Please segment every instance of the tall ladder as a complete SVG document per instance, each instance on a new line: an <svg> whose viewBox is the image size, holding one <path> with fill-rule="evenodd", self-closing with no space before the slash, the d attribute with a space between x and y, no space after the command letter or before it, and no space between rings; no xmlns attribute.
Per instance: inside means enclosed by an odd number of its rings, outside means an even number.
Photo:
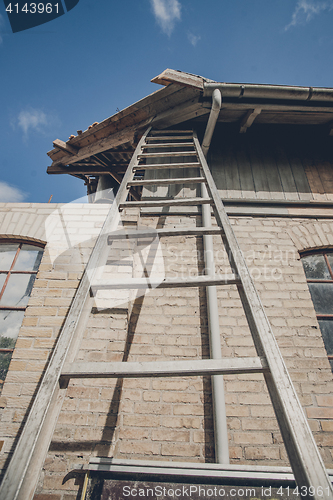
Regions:
<svg viewBox="0 0 333 500"><path fill-rule="evenodd" d="M1 486L0 500L30 500L33 496L40 471L50 444L69 380L73 378L102 378L157 377L232 374L247 373L263 373L295 478L297 485L304 488L302 498L314 500L333 499L332 486L269 323L208 166L196 133L191 131L160 131L148 129L140 139L91 255L64 325ZM74 361L95 294L102 289L192 287L236 284L257 352L257 357L229 358L205 360L150 362L79 363ZM140 229L115 232L120 220L120 211L127 207L157 207L208 204L212 205L218 227L188 227L156 230L159 237L166 236L217 234L221 236L228 255L233 274L182 278L166 278L162 281L147 277L108 282L100 280L93 286L96 270L107 262L108 244L117 239L151 236L151 229L144 230ZM209 198L179 198L163 200L135 201L126 201L131 188L138 186L181 184L191 184L205 183ZM135 179L135 172L140 171L199 167L200 175L192 178L147 179ZM178 162L181 157L191 158L190 162ZM175 159L175 162L163 163L164 158ZM156 162L149 165L151 159Z"/></svg>

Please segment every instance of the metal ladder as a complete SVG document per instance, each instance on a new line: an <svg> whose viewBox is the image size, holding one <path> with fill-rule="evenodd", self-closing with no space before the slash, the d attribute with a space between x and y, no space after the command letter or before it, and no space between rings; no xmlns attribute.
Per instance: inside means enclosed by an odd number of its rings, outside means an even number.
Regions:
<svg viewBox="0 0 333 500"><path fill-rule="evenodd" d="M0 488L0 500L30 500L33 496L40 471L50 444L69 380L73 378L102 378L157 377L231 374L248 373L263 373L297 485L306 493L302 498L323 500L323 496L319 494L324 489L326 499L333 499L333 489L269 323L208 166L196 133L191 131L154 131L149 128L142 137L137 146L93 250L46 371ZM103 289L126 289L212 286L212 285L236 284L257 352L257 357L212 359L184 361L146 362L82 363L74 361L91 308L94 294ZM147 277L108 282L99 279L96 285L90 286L96 275L96 269L107 261L108 245L116 239L126 239L151 236L151 229L116 231L120 218L120 211L127 207L165 207L212 204L218 227L194 227L156 229L157 236L202 235L221 235L234 274L180 278L167 278L162 281ZM138 186L181 184L205 183L209 198L182 198L142 201L126 201L132 188ZM135 179L135 172L142 171L199 167L200 173L198 177L159 179ZM190 157L192 161L178 162L180 157ZM176 162L162 163L164 158L174 158ZM154 164L148 163L153 158Z"/></svg>

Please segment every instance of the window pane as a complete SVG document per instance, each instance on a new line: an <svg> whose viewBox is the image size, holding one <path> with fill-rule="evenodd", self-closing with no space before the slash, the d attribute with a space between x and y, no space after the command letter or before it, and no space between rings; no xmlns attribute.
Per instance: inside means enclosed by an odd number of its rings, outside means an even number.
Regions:
<svg viewBox="0 0 333 500"><path fill-rule="evenodd" d="M333 270L333 253L327 253L327 257L332 270Z"/></svg>
<svg viewBox="0 0 333 500"><path fill-rule="evenodd" d="M0 293L2 289L2 288L6 278L7 274L0 274Z"/></svg>
<svg viewBox="0 0 333 500"><path fill-rule="evenodd" d="M333 284L329 283L308 283L310 292L317 315L318 314L333 314Z"/></svg>
<svg viewBox="0 0 333 500"><path fill-rule="evenodd" d="M329 271L325 260L323 255L319 254L307 255L309 256L302 257L302 262L307 279L331 279Z"/></svg>
<svg viewBox="0 0 333 500"><path fill-rule="evenodd" d="M333 355L333 320L319 320L319 323L323 338L326 349L328 355Z"/></svg>
<svg viewBox="0 0 333 500"><path fill-rule="evenodd" d="M16 271L37 271L43 254L43 249L36 246L23 244L18 256L18 258L13 269Z"/></svg>
<svg viewBox="0 0 333 500"><path fill-rule="evenodd" d="M11 266L17 250L19 245L17 244L1 244L0 247L0 270L3 271L7 271L9 270Z"/></svg>
<svg viewBox="0 0 333 500"><path fill-rule="evenodd" d="M24 307L27 305L36 276L36 275L25 274L19 275L12 274L10 277L1 300L0 301L1 306L20 307Z"/></svg>
<svg viewBox="0 0 333 500"><path fill-rule="evenodd" d="M24 311L0 310L0 335L1 347L5 348L14 347L16 339L18 335L23 319L24 315Z"/></svg>
<svg viewBox="0 0 333 500"><path fill-rule="evenodd" d="M12 352L5 353L1 352L0 353L0 392L1 392L3 385L8 369L12 355Z"/></svg>

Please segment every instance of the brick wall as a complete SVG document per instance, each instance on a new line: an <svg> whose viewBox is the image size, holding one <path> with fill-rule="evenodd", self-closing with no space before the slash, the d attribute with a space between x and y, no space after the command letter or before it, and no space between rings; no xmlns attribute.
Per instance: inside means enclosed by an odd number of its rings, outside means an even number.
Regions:
<svg viewBox="0 0 333 500"><path fill-rule="evenodd" d="M5 467L15 444L16 439L34 395L72 300L93 245L93 239L99 232L107 211L107 206L82 205L40 204L20 204L9 203L0 205L0 239L23 239L29 242L37 241L47 243L39 270L23 321L12 359L0 399L1 414L0 429L3 444L0 456L1 470ZM70 236L63 234L66 226Z"/></svg>
<svg viewBox="0 0 333 500"><path fill-rule="evenodd" d="M109 456L121 458L209 462L214 461L210 380L206 377L108 380L71 380L38 487L36 500L75 500L83 477L71 478L62 485L65 475L88 461L90 456ZM292 378L327 467L332 467L332 419L333 413L332 376L305 278L298 251L315 247L332 245L333 222L324 220L238 217L231 220ZM141 361L209 358L205 291L192 288L177 289L155 289L129 302L129 296L98 296L87 323L77 359L85 361ZM2 397L3 415L1 423L5 444L2 453L4 460L9 452L69 306L93 241L88 239L86 248L81 241L79 254L75 249L66 250L52 265L45 253L21 331ZM263 378L260 374L225 376L226 397L231 461L236 464L279 465L287 464L287 458ZM222 352L224 356L254 356L255 351L235 286L218 287ZM203 269L201 238L178 237L162 239L164 269L167 276L194 274ZM126 265L110 267L110 274L139 275L142 271L138 266L139 248L132 249L134 256L132 260L121 243L111 247L112 260L127 260ZM200 219L193 215L188 220L180 216L140 217L140 225L172 227L182 224L201 225ZM219 272L230 271L220 238L214 236L216 265ZM147 246L140 242L144 257L148 259ZM133 215L127 222L134 225L137 218Z"/></svg>

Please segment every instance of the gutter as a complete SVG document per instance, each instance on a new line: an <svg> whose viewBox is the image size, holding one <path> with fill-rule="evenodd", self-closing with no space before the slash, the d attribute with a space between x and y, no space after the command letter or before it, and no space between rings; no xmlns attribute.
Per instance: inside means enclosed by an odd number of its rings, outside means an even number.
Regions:
<svg viewBox="0 0 333 500"><path fill-rule="evenodd" d="M219 83L205 82L203 84L203 97L211 97L215 89L218 89L221 93L222 97L243 98L290 100L308 101L333 102L333 88L309 87L287 86L252 84Z"/></svg>

